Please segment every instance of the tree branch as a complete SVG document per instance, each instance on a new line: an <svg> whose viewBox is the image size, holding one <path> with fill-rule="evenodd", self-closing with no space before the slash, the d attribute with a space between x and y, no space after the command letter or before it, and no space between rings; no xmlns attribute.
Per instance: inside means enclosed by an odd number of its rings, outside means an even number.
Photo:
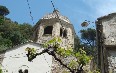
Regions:
<svg viewBox="0 0 116 73"><path fill-rule="evenodd" d="M55 59L56 60L63 66L69 70L70 70L71 73L74 73L74 70L73 70L62 62L59 58L58 59L54 51L49 52L48 50L47 52L48 54L53 56Z"/></svg>
<svg viewBox="0 0 116 73"><path fill-rule="evenodd" d="M26 54L28 58L28 61L32 61L35 57L36 58L37 55L40 55L48 51L48 49L44 49L42 52L38 53L32 55L30 51L28 51L28 54ZM30 58L30 56L31 56L31 57Z"/></svg>

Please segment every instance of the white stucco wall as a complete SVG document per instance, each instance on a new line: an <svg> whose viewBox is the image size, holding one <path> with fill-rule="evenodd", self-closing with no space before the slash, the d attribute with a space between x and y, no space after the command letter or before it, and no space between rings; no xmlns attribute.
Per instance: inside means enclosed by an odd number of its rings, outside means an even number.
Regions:
<svg viewBox="0 0 116 73"><path fill-rule="evenodd" d="M5 73L18 73L19 69L26 70L24 69L28 69L28 73L50 73L51 71L51 67L50 67L52 64L52 56L51 56L46 53L36 57L33 61L34 62L29 62L27 57L26 56L27 51L26 53L25 48L29 47L37 49L39 49L38 52L42 51L44 49L42 48L38 45L36 44L37 45L30 43L27 44L23 45L19 47L17 47L13 50L11 50L5 53L5 57L2 63L2 69L4 70L8 70L8 72L2 72Z"/></svg>

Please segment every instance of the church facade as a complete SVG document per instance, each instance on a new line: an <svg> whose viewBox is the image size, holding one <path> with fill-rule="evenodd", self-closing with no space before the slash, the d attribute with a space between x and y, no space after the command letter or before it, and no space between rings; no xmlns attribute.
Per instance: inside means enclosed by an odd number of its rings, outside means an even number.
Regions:
<svg viewBox="0 0 116 73"><path fill-rule="evenodd" d="M61 42L60 46L65 48L72 47L73 49L74 45L74 41L75 33L73 25L71 23L67 17L61 15L59 11L58 10L54 10L53 13L48 14L44 16L44 17L40 19L34 27L33 38L33 42L28 42L14 47L10 49L5 51L5 52L0 53L0 65L3 71L3 73L56 73L56 71L52 71L55 70L59 67L56 67L57 62L55 62L52 56L47 54L47 53L41 55L36 57L32 62L29 62L27 56L26 57L27 52L24 50L28 47L37 49L37 51L38 53L42 51L44 49L41 44L43 44L48 41L55 37L60 37L62 40L62 44ZM57 72L59 73L61 73L62 72Z"/></svg>

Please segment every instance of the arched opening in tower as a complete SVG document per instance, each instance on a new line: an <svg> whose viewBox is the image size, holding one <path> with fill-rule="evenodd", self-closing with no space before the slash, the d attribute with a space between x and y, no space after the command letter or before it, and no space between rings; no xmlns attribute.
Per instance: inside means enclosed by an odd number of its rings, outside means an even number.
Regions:
<svg viewBox="0 0 116 73"><path fill-rule="evenodd" d="M53 26L48 26L44 28L44 35L52 35Z"/></svg>
<svg viewBox="0 0 116 73"><path fill-rule="evenodd" d="M61 28L60 28L60 35L62 38L63 34L62 36L63 33L63 29Z"/></svg>
<svg viewBox="0 0 116 73"><path fill-rule="evenodd" d="M67 36L67 30L62 28L60 28L60 36L64 38L68 37Z"/></svg>
<svg viewBox="0 0 116 73"><path fill-rule="evenodd" d="M65 29L63 33L63 37L65 37L66 39L67 35L67 30Z"/></svg>

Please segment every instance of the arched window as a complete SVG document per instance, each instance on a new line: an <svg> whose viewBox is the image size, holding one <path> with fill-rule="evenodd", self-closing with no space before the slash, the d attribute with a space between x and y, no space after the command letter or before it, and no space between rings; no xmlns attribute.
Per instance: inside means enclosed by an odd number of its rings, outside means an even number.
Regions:
<svg viewBox="0 0 116 73"><path fill-rule="evenodd" d="M66 38L67 36L67 30L63 28L60 28L60 36Z"/></svg>
<svg viewBox="0 0 116 73"><path fill-rule="evenodd" d="M44 28L44 35L48 34L52 34L53 26L48 26Z"/></svg>
<svg viewBox="0 0 116 73"><path fill-rule="evenodd" d="M19 73L23 73L22 68L21 70L20 68Z"/></svg>
<svg viewBox="0 0 116 73"><path fill-rule="evenodd" d="M26 69L25 68L24 73L28 73L28 70Z"/></svg>
<svg viewBox="0 0 116 73"><path fill-rule="evenodd" d="M63 37L67 37L67 30L65 29L63 33Z"/></svg>

